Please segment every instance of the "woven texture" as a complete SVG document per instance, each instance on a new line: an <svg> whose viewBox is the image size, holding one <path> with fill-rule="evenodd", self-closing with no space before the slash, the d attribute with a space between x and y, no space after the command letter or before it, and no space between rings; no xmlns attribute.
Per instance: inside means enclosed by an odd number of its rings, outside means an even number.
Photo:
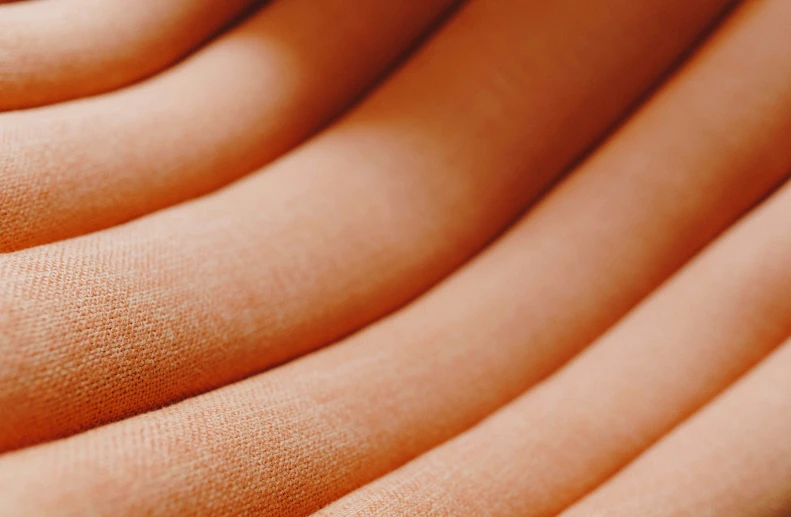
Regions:
<svg viewBox="0 0 791 517"><path fill-rule="evenodd" d="M791 5L787 0L749 0L731 12L728 0L601 0L597 2L498 0L277 0L269 3L64 0L50 12L40 2L0 4L0 110L46 105L0 115L0 515L106 516L439 516L546 517L718 515L780 517L791 508L791 376L791 233L791 63L788 41ZM69 42L47 54L57 37ZM57 17L75 17L68 30Z"/></svg>
<svg viewBox="0 0 791 517"><path fill-rule="evenodd" d="M791 389L791 341L780 349L714 401L683 424L608 483L568 511L561 517L584 517L604 514L615 517L624 517L638 514L650 517L668 517L678 515L752 515L784 516L791 508L791 444L788 437L791 432L791 398L787 397Z"/></svg>
<svg viewBox="0 0 791 517"><path fill-rule="evenodd" d="M111 94L4 115L0 121L0 153L9 157L0 164L0 252L11 251L104 229L213 190L269 162L303 140L359 96L450 4L450 0L395 2L368 0L349 15L347 0L294 0L273 3L179 64L149 80Z"/></svg>
<svg viewBox="0 0 791 517"><path fill-rule="evenodd" d="M751 367L791 333L789 296L791 245L787 230L791 221L791 186L786 187L746 220L726 234L574 362L478 426L327 508L321 515L426 515L553 516L589 492ZM570 203L582 218L595 216L597 223L620 231L609 236L589 234L595 241L640 246L648 255L641 261L630 255L610 256L613 262L645 271L664 257L642 236L671 235L681 227L697 237L706 233L695 227L738 197L734 190L722 190L719 197L694 198L688 205L676 197L677 192L715 191L730 182L738 188L766 187L784 177L791 166L791 67L782 44L791 11L785 4L778 2L763 7L741 10L659 95L566 185L553 196L569 193L579 175L577 200ZM582 213L580 200L593 192L600 201L623 198L642 201L647 217L674 224L661 228L638 227L627 233L614 222L624 217L602 211ZM630 494L620 493L594 509L586 503L575 515L586 516L621 508L624 515L679 515L685 500L660 511L635 483ZM626 191L623 178L614 178L612 170L637 170L624 160L637 156L648 165L641 173L652 182ZM619 189L608 193L583 184L597 173ZM720 515L737 515L747 493L728 503L719 499ZM624 279L577 267L572 268L607 283L625 284ZM642 200L647 191L664 204L664 211ZM730 149L705 144L725 140L739 143ZM755 60L765 64L758 73L745 73ZM720 85L721 97L701 94L714 89L706 83ZM554 217L567 225L566 234L577 235L568 228L570 219L559 213ZM772 465L760 466L771 484ZM540 315L524 311L528 321L539 321ZM531 358L535 357L536 337L529 341ZM595 257L589 250L581 254L588 263ZM670 249L684 238L661 243ZM565 298L557 309L574 307ZM547 342L556 348L559 341L553 334ZM735 488L732 481L725 479L721 488ZM622 213L636 214L633 207L624 207ZM678 209L679 205L691 208L686 214ZM659 501L673 500L665 492ZM545 235L558 235L557 227ZM533 212L536 219L544 207Z"/></svg>
<svg viewBox="0 0 791 517"><path fill-rule="evenodd" d="M402 303L444 275L498 232L554 176L558 174L682 49L711 16L717 2L678 5L674 12L658 1L655 11L623 0L612 0L617 21L609 13L581 12L561 2L550 10L519 2L472 2L397 75L339 124L262 172L221 192L107 231L0 257L0 307L4 307L3 342L8 351L0 361L0 402L8 411L0 426L0 445L8 449L67 434L230 382L340 337ZM522 75L511 73L511 90L503 92L496 73L482 74L482 70L513 69L516 62L534 62ZM654 26L659 13L675 26L686 28L686 39ZM539 42L555 37L554 60L542 64ZM453 129L459 99L468 99L464 127ZM522 55L504 51L527 36ZM408 168L392 166L398 156L409 156ZM524 18L534 19L535 29L526 33L521 25ZM507 108L508 122L492 123ZM557 27L576 28L575 39ZM548 141L545 136L560 132L565 138ZM612 22L622 27L620 32L608 31ZM588 44L595 32L599 47ZM595 91L597 103L587 102Z"/></svg>

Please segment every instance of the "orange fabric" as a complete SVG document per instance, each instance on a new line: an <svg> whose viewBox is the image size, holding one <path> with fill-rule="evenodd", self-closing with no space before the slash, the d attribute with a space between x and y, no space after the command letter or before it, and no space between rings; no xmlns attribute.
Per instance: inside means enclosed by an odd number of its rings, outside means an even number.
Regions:
<svg viewBox="0 0 791 517"><path fill-rule="evenodd" d="M601 483L676 424L741 375L791 333L791 300L787 295L791 272L787 266L791 252L791 240L786 229L791 222L791 185L773 201L721 239L569 365L479 425L398 470L330 506L318 515L427 515L553 516ZM623 515L644 515L643 511L631 514L625 507ZM580 516L595 515L582 510Z"/></svg>
<svg viewBox="0 0 791 517"><path fill-rule="evenodd" d="M521 0L254 0L172 2L101 0L0 1L0 515L105 516L233 515L578 517L675 516L786 517L791 511L791 289L791 62L788 58L791 3L786 0L600 0L596 2Z"/></svg>
<svg viewBox="0 0 791 517"><path fill-rule="evenodd" d="M791 333L791 299L788 295L791 257L791 184L721 239L568 366L473 429L329 507L319 515L422 515L553 516L595 487L734 380ZM791 17L791 5L782 0L744 7L670 84L589 164L636 173L635 159L645 175L664 176L680 192L708 190L700 180L752 182L758 172L779 180L791 166L791 65L783 44ZM657 231L627 234L623 231L601 242L622 241L649 253L648 238ZM670 510L649 509L651 497L623 496L645 501L639 509L625 504L622 515L679 515ZM602 504L593 508L586 506L573 516L610 515L610 505ZM614 265L645 271L648 267L637 260L611 257ZM538 343L526 335L521 344L534 362ZM602 282L624 286L624 280L591 272L585 278L596 276ZM635 136L661 150L655 154L635 144ZM541 318L523 310L518 313L534 327ZM617 226L599 212L595 222L609 229ZM550 335L547 349L556 354L561 340ZM605 196L588 188L579 195L605 200ZM559 270L552 278L570 283L572 276ZM674 219L654 210L650 214L666 223ZM502 377L506 367L492 368L491 377ZM695 216L709 218L699 202L686 206L702 208ZM547 268L530 259L530 266L548 274ZM558 308L568 310L574 305L565 298ZM668 192L668 204L684 202ZM595 171L578 171L580 182ZM594 255L589 251L579 254L588 263ZM612 155L628 167L614 167ZM710 206L722 208L729 196ZM506 356L513 361L518 352L510 349ZM567 326L576 313L560 319ZM675 218L675 228L690 224ZM722 511L711 515L743 515ZM639 483L633 483L633 493L639 493ZM655 199L663 191L652 188ZM581 211L579 201L570 210ZM557 228L548 238L562 233Z"/></svg>
<svg viewBox="0 0 791 517"><path fill-rule="evenodd" d="M144 0L44 0L40 1L19 1L3 6L0 18L0 111L30 107L99 93L123 86L157 71L185 55L244 11L254 0L200 0L178 1Z"/></svg>
<svg viewBox="0 0 791 517"><path fill-rule="evenodd" d="M603 487L562 515L562 517L586 517L600 515L623 517L638 515L649 517L668 517L702 515L730 515L747 517L770 516L786 516L791 509L791 409L791 342L788 342L750 374L663 440Z"/></svg>
<svg viewBox="0 0 791 517"><path fill-rule="evenodd" d="M8 415L0 423L0 449L14 448L84 429L233 381L340 337L401 304L436 281L491 238L678 55L723 4L719 1L673 4L610 0L612 10L580 10L575 1L542 4L480 0L470 3L411 61L345 120L271 166L223 191L100 233L0 256L0 305L3 352L0 362L0 402ZM497 68L512 70L517 63L528 63L504 91ZM464 127L455 124L459 103L466 105ZM543 57L547 40L553 43L553 59ZM657 19L678 30L665 32Z"/></svg>
<svg viewBox="0 0 791 517"><path fill-rule="evenodd" d="M5 115L0 120L0 152L12 157L0 165L0 253L100 230L213 190L274 159L314 131L353 100L451 4L451 0L411 1L367 0L349 16L347 0L292 0L268 6L182 63L143 83L107 95Z"/></svg>

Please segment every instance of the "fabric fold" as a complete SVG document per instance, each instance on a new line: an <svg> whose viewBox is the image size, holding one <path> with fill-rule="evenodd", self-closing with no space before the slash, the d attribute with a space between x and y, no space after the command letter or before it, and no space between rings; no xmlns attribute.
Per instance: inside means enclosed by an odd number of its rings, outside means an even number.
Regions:
<svg viewBox="0 0 791 517"><path fill-rule="evenodd" d="M216 193L106 231L0 256L0 401L5 415L0 425L0 449L7 450L66 435L150 409L232 382L342 337L398 307L443 278L498 234L666 69L727 3L720 0L678 3L614 0L582 8L573 0L544 4L518 1L478 0L466 4L431 41L350 115L303 146L256 174ZM705 228L713 229L736 214L771 181L771 172L755 175ZM596 328L631 303L639 289L630 287L609 312L590 314ZM678 254L643 280L649 285L708 234L685 240ZM733 185L730 175L712 191L712 202ZM376 460L363 477L349 479L348 489L382 468ZM486 409L503 402L503 392L496 390ZM321 497L305 502L306 509L328 501ZM520 379L507 392L524 387Z"/></svg>
<svg viewBox="0 0 791 517"><path fill-rule="evenodd" d="M556 188L501 239L431 291L394 314L336 344L265 373L161 409L61 440L5 455L0 461L0 472L19 481L8 504L29 512L75 515L89 511L99 515L246 513L305 515L388 472L464 430L551 373L569 357L587 345L783 179L788 171L765 153L789 134L766 126L765 113L748 105L732 117L716 117L728 96L711 100L694 120L685 108L701 94L700 81L719 80L722 64L689 67L673 87L663 91L595 155ZM710 132L750 131L762 128L754 143L767 147L735 147L723 155ZM745 127L745 114L755 117Z"/></svg>
<svg viewBox="0 0 791 517"><path fill-rule="evenodd" d="M744 378L650 449L605 485L566 512L561 517L586 517L605 514L610 517L641 515L647 517L673 517L681 515L729 515L771 517L785 517L791 512L791 402L791 341L754 369Z"/></svg>
<svg viewBox="0 0 791 517"><path fill-rule="evenodd" d="M0 111L27 108L105 92L124 86L160 70L185 56L244 13L255 0L193 0L186 2L163 2L159 0L59 0L54 2L44 1L19 1L0 6Z"/></svg>
<svg viewBox="0 0 791 517"><path fill-rule="evenodd" d="M141 83L109 94L31 110L0 115L0 252L8 252L65 239L104 229L215 190L272 161L306 139L345 109L388 70L426 30L452 6L452 0L363 1L350 14L347 0L285 0L273 2L181 63Z"/></svg>

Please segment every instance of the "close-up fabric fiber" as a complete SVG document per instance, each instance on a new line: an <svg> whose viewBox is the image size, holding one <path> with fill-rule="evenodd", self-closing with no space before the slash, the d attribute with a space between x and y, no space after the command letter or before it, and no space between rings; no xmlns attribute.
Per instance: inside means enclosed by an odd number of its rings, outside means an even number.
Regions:
<svg viewBox="0 0 791 517"><path fill-rule="evenodd" d="M321 517L791 517L791 0L0 0L0 517L316 516Z"/></svg>

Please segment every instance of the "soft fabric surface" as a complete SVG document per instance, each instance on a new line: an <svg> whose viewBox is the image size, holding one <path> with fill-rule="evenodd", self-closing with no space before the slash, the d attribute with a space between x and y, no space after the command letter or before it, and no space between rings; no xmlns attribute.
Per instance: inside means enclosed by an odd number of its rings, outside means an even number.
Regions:
<svg viewBox="0 0 791 517"><path fill-rule="evenodd" d="M450 0L394 2L366 0L349 16L347 0L293 0L273 3L177 65L151 79L113 93L27 111L5 114L0 120L0 152L9 157L0 166L0 252L12 251L100 230L211 191L276 158L300 142L359 96L416 38L452 4Z"/></svg>
<svg viewBox="0 0 791 517"><path fill-rule="evenodd" d="M137 0L130 2L123 0L34 0L16 2L3 6L0 16L0 110L26 108L103 92L120 87L156 72L184 56L219 30L230 23L252 4L255 0L197 0L169 2L158 0Z"/></svg>
<svg viewBox="0 0 791 517"><path fill-rule="evenodd" d="M0 515L107 516L235 515L580 517L675 516L784 517L791 514L791 176L791 5L787 0L555 0L310 0L234 1L0 0Z"/></svg>
<svg viewBox="0 0 791 517"><path fill-rule="evenodd" d="M223 191L110 230L0 257L2 325L4 354L0 358L0 401L8 415L0 425L0 447L9 449L68 434L228 383L336 339L394 308L431 285L495 235L656 77L705 25L717 2L680 4L671 12L658 0L653 10L626 0L611 0L612 11L578 11L576 2L554 3L551 10L531 3L482 0L469 4L412 60L347 118L273 165ZM486 70L513 69L513 61L537 63L512 77L505 93L498 75ZM541 82L536 80L547 37L557 38L553 61L546 60ZM659 12L675 27L688 27L685 39L655 26ZM463 127L454 127L459 99L469 99ZM542 136L547 130L564 135L548 143ZM535 31L523 31L523 20L533 18ZM506 51L519 42L525 55ZM595 103L589 101L598 84L601 94ZM589 44L590 33L596 34L598 45Z"/></svg>

